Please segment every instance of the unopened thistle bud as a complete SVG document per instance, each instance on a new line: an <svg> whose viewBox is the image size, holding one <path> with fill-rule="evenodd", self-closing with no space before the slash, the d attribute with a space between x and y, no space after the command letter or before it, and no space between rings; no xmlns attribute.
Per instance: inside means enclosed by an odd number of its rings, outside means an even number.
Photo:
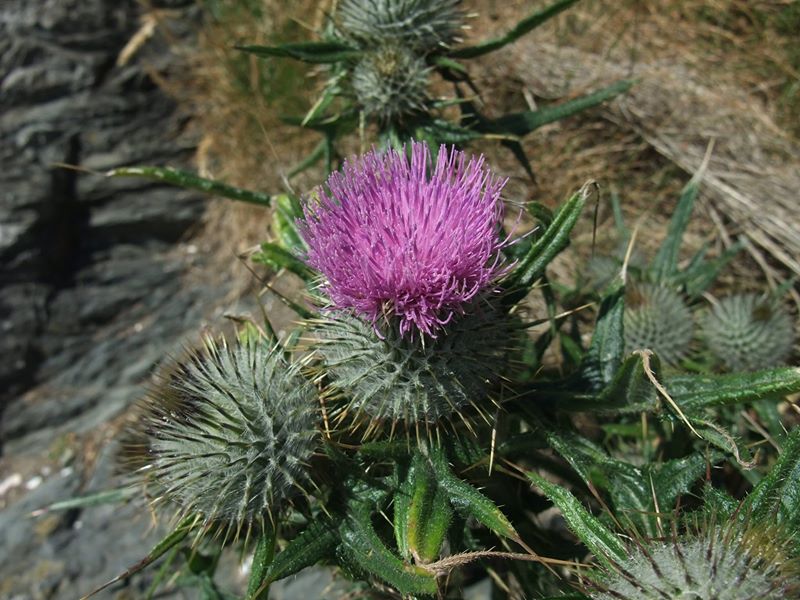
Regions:
<svg viewBox="0 0 800 600"><path fill-rule="evenodd" d="M141 429L145 445L147 464L140 470L156 494L156 501L167 501L184 514L196 514L206 526L217 525L237 531L260 523L274 511L280 511L292 497L309 486L308 462L318 445L317 402L315 388L285 360L280 349L268 347L263 341L250 340L232 347L209 339L204 350L192 353L187 359L176 364L149 396Z"/></svg>
<svg viewBox="0 0 800 600"><path fill-rule="evenodd" d="M724 298L714 305L705 316L702 323L702 330L710 352L731 371L755 370L778 365L785 361L791 353L795 338L792 320L789 314L777 301L753 293L734 295Z"/></svg>
<svg viewBox="0 0 800 600"><path fill-rule="evenodd" d="M651 600L655 599L716 600L749 600L797 598L800 593L800 581L797 558L792 555L792 543L776 525L748 525L736 519L724 525L707 524L669 541L641 541L631 548L628 560L603 576L589 578L589 592L593 600Z"/></svg>
<svg viewBox="0 0 800 600"><path fill-rule="evenodd" d="M366 52L353 69L351 76L351 85L359 105L365 114L382 122L400 121L405 116L424 111L427 98L428 77L430 72L423 58L414 54L407 48L397 45L386 45Z"/></svg>
<svg viewBox="0 0 800 600"><path fill-rule="evenodd" d="M635 283L629 286L625 299L624 323L625 353L640 349L648 349L653 351L663 360L671 364L676 364L687 355L693 332L693 320L691 312L677 292L661 285L645 283Z"/></svg>
<svg viewBox="0 0 800 600"><path fill-rule="evenodd" d="M343 34L363 47L375 47L389 43L406 46L417 54L424 54L448 45L454 41L462 24L462 14L458 7L460 0L341 0L336 11L337 22Z"/></svg>

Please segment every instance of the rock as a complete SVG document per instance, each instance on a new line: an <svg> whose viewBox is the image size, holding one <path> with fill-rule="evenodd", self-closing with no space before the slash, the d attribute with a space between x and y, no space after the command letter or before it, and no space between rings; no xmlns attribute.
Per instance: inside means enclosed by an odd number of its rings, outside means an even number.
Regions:
<svg viewBox="0 0 800 600"><path fill-rule="evenodd" d="M4 497L0 521L0 600L78 598L140 560L164 532L151 530L148 510L141 505L104 505L30 517L31 511L70 497L117 486L116 459L122 422L145 388L151 373L167 354L179 352L204 321L220 322L219 306L229 289L188 276L203 268L203 256L183 251L184 239L202 217L206 199L200 195L135 179L110 179L57 165L62 162L98 172L131 164L187 164L196 139L187 130L188 117L150 80L149 69L167 73L176 60L157 34L127 66L116 66L117 56L139 27L141 3L134 0L3 0L0 8L0 234L0 473L19 473L30 486L17 486ZM189 43L198 8L193 0L146 3L178 10L170 32ZM123 582L97 598L141 598L154 573L147 572Z"/></svg>

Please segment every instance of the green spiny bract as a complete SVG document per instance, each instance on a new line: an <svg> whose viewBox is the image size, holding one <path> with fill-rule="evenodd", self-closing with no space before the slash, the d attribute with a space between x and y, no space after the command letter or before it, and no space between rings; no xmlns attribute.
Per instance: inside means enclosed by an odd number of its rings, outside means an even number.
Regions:
<svg viewBox="0 0 800 600"><path fill-rule="evenodd" d="M353 69L351 76L352 89L364 113L383 122L392 122L400 120L407 115L424 111L427 98L428 77L430 70L426 65L424 59L413 54L410 50L399 45L386 45L366 52Z"/></svg>
<svg viewBox="0 0 800 600"><path fill-rule="evenodd" d="M391 43L408 47L416 53L424 54L448 45L454 41L462 25L462 14L458 7L460 0L342 0L336 10L337 22L344 36L357 42L359 46L369 48Z"/></svg>
<svg viewBox="0 0 800 600"><path fill-rule="evenodd" d="M599 577L589 577L592 599L597 600L644 600L659 599L682 600L763 600L796 597L800 590L797 558L792 556L791 542L785 536L778 526L747 524L735 517L728 525L706 524L670 541L641 541L629 548L629 560L616 566L616 570Z"/></svg>
<svg viewBox="0 0 800 600"><path fill-rule="evenodd" d="M785 361L791 353L794 341L794 333L792 319L786 310L775 300L751 293L734 295L724 298L714 305L705 316L702 323L703 333L710 352L731 371L756 370L777 365Z"/></svg>
<svg viewBox="0 0 800 600"><path fill-rule="evenodd" d="M435 338L402 336L396 326L378 332L372 324L351 316L340 314L319 323L315 330L315 348L321 360L319 374L327 380L327 394L341 402L340 419L350 419L356 425L366 422L372 426L404 424L408 429L425 428L442 419L468 421L464 411L471 406L479 410L493 406L492 395L497 392L521 335L520 322L482 302L462 317L455 317Z"/></svg>
<svg viewBox="0 0 800 600"><path fill-rule="evenodd" d="M672 364L676 364L687 355L693 332L693 319L690 311L679 294L675 291L662 285L643 283L636 283L629 286L625 299L624 326L625 348L626 354L638 349L651 349L663 360Z"/></svg>
<svg viewBox="0 0 800 600"><path fill-rule="evenodd" d="M147 413L142 425L147 451L147 465L140 470L154 488L157 502L165 501L176 506L182 514L197 514L201 522L235 531L257 525L310 484L307 463L318 445L317 402L314 388L283 356L280 348L270 348L262 340L250 340L231 346L208 339L204 350L191 353L188 358L174 365L146 400Z"/></svg>

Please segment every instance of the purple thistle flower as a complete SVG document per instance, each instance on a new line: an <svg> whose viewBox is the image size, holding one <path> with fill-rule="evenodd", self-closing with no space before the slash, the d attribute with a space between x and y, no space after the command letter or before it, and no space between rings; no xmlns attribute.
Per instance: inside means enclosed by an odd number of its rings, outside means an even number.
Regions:
<svg viewBox="0 0 800 600"><path fill-rule="evenodd" d="M432 175L427 174L431 161L429 148L423 143L412 143L410 161L405 151L370 152L360 158L346 161L342 172L332 173L327 182L329 192L319 189L319 201L304 206L305 220L299 223L299 230L310 248L305 261L325 275L327 282L324 288L335 308L352 310L376 324L380 316L389 313L397 316L401 335L417 332L433 337L455 314L463 314L465 306L507 270L502 265L501 249L510 242L500 238L503 207L500 195L506 181L495 177L484 165L484 157L473 158L454 148L441 147Z"/></svg>

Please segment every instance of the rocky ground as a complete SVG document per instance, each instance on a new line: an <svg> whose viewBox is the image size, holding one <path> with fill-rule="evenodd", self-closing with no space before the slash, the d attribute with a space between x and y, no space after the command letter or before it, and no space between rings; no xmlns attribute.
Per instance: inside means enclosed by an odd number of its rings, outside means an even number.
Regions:
<svg viewBox="0 0 800 600"><path fill-rule="evenodd" d="M140 559L157 538L146 511L134 506L100 506L31 517L31 512L53 502L114 486L120 427L158 362L208 323L220 323L228 289L201 276L205 259L188 237L203 213L207 200L199 195L134 179L114 180L53 166L64 162L97 172L124 165L186 163L197 140L186 130L189 120L155 84L151 73L167 74L174 60L156 35L127 65L117 64L119 54L140 27L141 3L131 0L4 0L0 5L0 356L0 600L76 599ZM170 11L172 34L190 39L197 8L191 0L149 2ZM147 583L146 577L123 582L97 598L140 598Z"/></svg>

